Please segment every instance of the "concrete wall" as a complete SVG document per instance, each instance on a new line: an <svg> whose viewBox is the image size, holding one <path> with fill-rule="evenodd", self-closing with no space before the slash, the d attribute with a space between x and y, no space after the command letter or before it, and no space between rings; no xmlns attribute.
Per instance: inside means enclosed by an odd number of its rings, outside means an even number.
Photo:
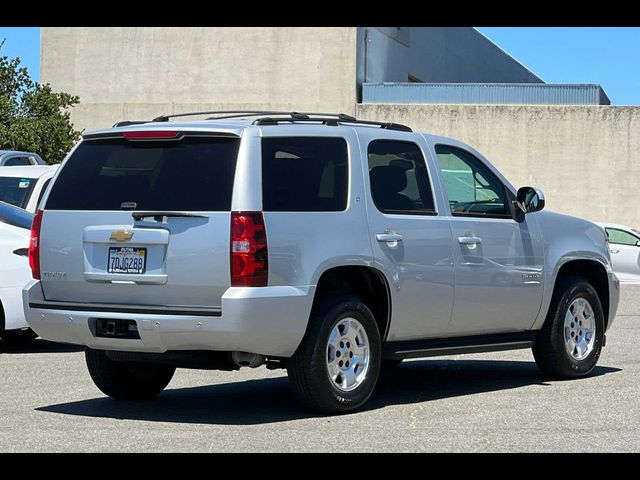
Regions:
<svg viewBox="0 0 640 480"><path fill-rule="evenodd" d="M409 73L423 82L485 82L542 83L542 80L502 50L474 28L464 27L359 27L357 33L358 63L358 86L365 82L407 82ZM366 61L365 66L365 32L367 32Z"/></svg>
<svg viewBox="0 0 640 480"><path fill-rule="evenodd" d="M533 185L544 189L548 209L597 221L603 220L640 227L640 198L638 194L640 174L640 107L582 106L432 105L362 104L357 107L357 118L403 123L418 131L454 137L471 145L485 155L516 186Z"/></svg>
<svg viewBox="0 0 640 480"><path fill-rule="evenodd" d="M353 113L365 72L367 81L406 81L410 74L425 82L538 82L542 81L473 28L412 27L134 27L42 27L41 32L41 79L56 89L79 95L81 102L72 112L72 120L81 130L103 127L125 119L149 119L161 114L200 110L259 109L325 111ZM366 30L369 35L365 62L364 34Z"/></svg>
<svg viewBox="0 0 640 480"><path fill-rule="evenodd" d="M362 80L364 27L311 28L239 27L139 28L80 28L42 27L41 79L57 89L81 96L81 104L72 111L72 119L79 129L103 128L123 119L149 119L161 114L186 111L249 108L295 110L357 112L359 117L405 123L418 130L456 137L479 149L517 185L534 184L546 190L548 208L594 220L603 219L640 227L640 213L637 180L640 176L640 107L572 106L387 105L383 104L356 105L356 82ZM367 81L405 81L409 72L424 81L497 81L534 82L540 80L476 31L469 28L367 28L371 37Z"/></svg>
<svg viewBox="0 0 640 480"><path fill-rule="evenodd" d="M42 27L41 32L41 80L56 89L79 95L82 102L71 113L76 127L89 129L108 126L123 119L148 119L161 114L186 111L248 108L288 110L335 111L353 114L356 100L355 78L356 60L356 27L307 28L253 27L181 27L177 28L135 27Z"/></svg>

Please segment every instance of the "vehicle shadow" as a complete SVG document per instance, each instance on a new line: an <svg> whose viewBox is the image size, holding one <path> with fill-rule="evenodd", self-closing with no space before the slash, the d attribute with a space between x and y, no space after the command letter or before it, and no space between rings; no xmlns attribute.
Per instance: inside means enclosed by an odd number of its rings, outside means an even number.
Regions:
<svg viewBox="0 0 640 480"><path fill-rule="evenodd" d="M18 343L16 344L0 340L0 354L20 354L43 353L61 353L78 352L83 351L84 346L53 342L38 338L37 339L22 343Z"/></svg>
<svg viewBox="0 0 640 480"><path fill-rule="evenodd" d="M301 410L293 398L286 377L280 377L199 387L168 389L155 399L148 401L118 401L105 397L41 407L35 410L70 415L148 421L203 424L246 425L274 423L318 416ZM411 404L487 392L514 389L531 385L547 385L548 378L541 374L534 362L485 360L427 360L406 363L391 371L383 374L374 393L363 411L375 410L388 405ZM611 367L596 367L593 377L620 371Z"/></svg>

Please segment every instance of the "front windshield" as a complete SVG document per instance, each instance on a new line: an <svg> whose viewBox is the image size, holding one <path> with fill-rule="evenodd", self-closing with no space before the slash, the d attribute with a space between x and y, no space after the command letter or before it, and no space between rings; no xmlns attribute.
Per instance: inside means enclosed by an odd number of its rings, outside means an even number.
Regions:
<svg viewBox="0 0 640 480"><path fill-rule="evenodd" d="M31 178L13 177L0 177L0 201L22 208L26 208L33 190L38 179Z"/></svg>

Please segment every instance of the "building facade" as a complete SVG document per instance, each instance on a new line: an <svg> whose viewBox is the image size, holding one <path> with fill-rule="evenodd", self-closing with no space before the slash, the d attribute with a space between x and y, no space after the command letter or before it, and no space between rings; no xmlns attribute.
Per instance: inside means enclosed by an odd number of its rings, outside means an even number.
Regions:
<svg viewBox="0 0 640 480"><path fill-rule="evenodd" d="M516 185L532 184L545 190L549 208L568 214L640 227L640 213L634 180L640 177L640 107L611 107L602 91L593 104L565 105L498 104L447 103L440 88L424 89L433 101L426 103L417 96L402 103L362 103L365 84L392 82L424 82L436 84L519 84L522 91L532 91L528 86L545 85L542 80L473 28L364 27L296 28L287 27L87 28L42 27L41 31L41 79L56 89L80 96L81 103L72 110L72 120L79 129L105 128L120 120L147 120L163 114L190 111L241 109L336 112L354 114L362 118L404 123L419 131L456 137L480 150ZM474 94L475 101L486 97Z"/></svg>
<svg viewBox="0 0 640 480"><path fill-rule="evenodd" d="M72 111L72 120L81 130L108 126L119 120L153 118L162 114L190 111L247 108L306 111L331 111L355 114L356 103L361 100L363 82L543 82L473 28L363 27L106 27L43 27L41 35L41 78L55 89L79 95L82 102Z"/></svg>

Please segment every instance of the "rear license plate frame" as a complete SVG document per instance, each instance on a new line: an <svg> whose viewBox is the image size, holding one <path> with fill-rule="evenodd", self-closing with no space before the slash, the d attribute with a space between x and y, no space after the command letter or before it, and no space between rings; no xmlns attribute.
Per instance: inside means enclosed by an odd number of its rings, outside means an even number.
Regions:
<svg viewBox="0 0 640 480"><path fill-rule="evenodd" d="M147 259L147 248L141 247L117 246L119 247L109 247L107 259L107 273L114 274L126 274L141 275L146 273ZM124 267L114 268L112 264L112 258L122 252L135 252L138 254L137 258L142 258L142 268ZM139 255L141 251L143 255ZM124 256L125 260L128 257Z"/></svg>

